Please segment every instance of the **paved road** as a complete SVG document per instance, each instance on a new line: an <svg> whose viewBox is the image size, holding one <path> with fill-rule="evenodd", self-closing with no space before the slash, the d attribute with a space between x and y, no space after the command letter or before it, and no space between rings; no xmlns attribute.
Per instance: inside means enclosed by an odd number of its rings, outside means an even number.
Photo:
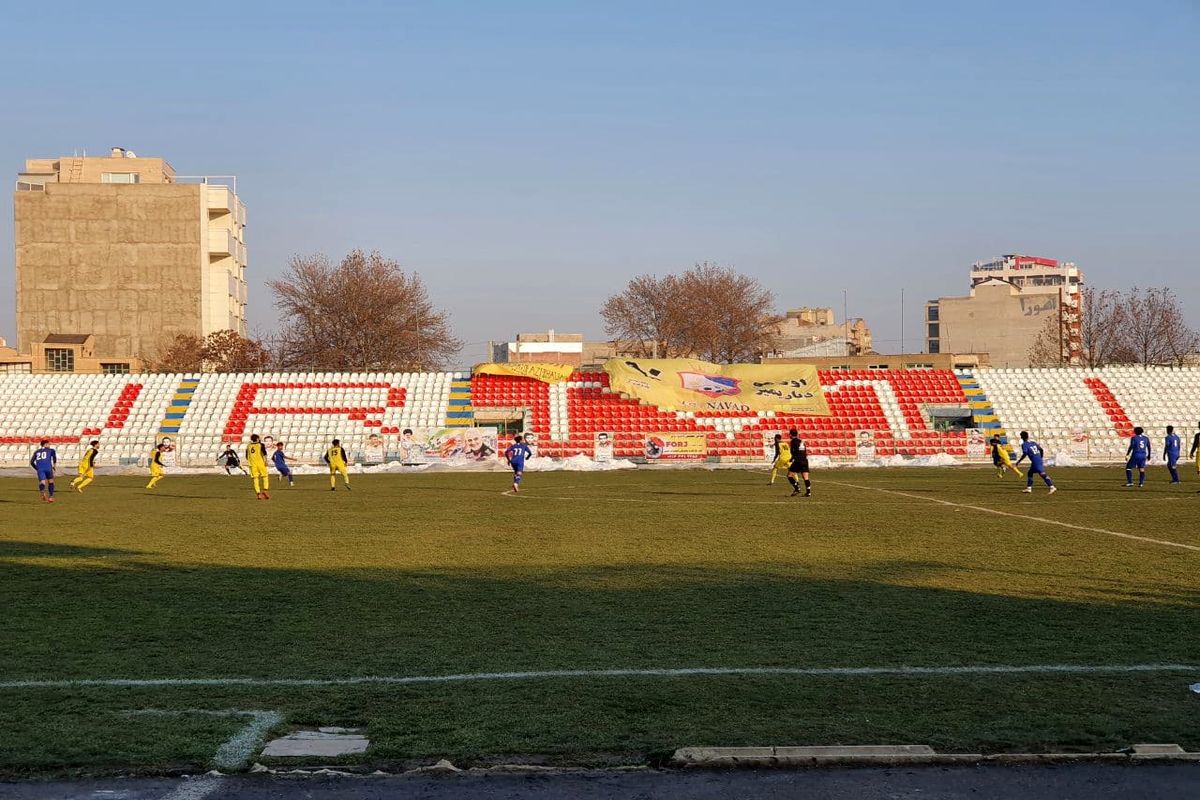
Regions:
<svg viewBox="0 0 1200 800"><path fill-rule="evenodd" d="M336 777L290 777L248 776L189 779L111 779L76 782L0 784L0 798L7 800L402 800L524 800L624 798L643 800L726 800L792 798L807 800L948 800L955 797L976 800L1135 800L1200 798L1200 763L1192 764L1013 766L895 769L832 769L797 771L664 771L555 773L534 775L463 774L454 776Z"/></svg>

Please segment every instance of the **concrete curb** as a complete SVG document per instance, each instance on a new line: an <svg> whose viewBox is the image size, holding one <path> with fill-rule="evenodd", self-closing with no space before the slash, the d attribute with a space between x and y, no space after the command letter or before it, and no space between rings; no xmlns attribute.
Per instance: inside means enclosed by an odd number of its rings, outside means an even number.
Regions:
<svg viewBox="0 0 1200 800"><path fill-rule="evenodd" d="M1132 763L1156 761L1200 762L1200 753L1185 751L1177 744L1137 744L1118 752L1102 753L1008 753L987 755L980 753L939 753L926 745L805 746L725 747L688 747L676 749L670 760L671 766L687 768L734 768L848 766L906 766L984 763L1018 764L1093 761Z"/></svg>

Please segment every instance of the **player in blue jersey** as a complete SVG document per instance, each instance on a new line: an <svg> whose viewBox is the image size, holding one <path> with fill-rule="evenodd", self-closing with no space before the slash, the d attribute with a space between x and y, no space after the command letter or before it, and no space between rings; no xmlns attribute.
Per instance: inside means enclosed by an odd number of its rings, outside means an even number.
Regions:
<svg viewBox="0 0 1200 800"><path fill-rule="evenodd" d="M1027 486L1021 491L1031 494L1035 475L1040 475L1052 495L1056 491L1056 487L1046 472L1044 465L1044 451L1038 443L1030 439L1028 432L1020 431L1021 455L1015 464L1019 464L1028 457L1030 464L1027 474Z"/></svg>
<svg viewBox="0 0 1200 800"><path fill-rule="evenodd" d="M1137 469L1139 473L1139 480L1138 487L1141 488L1145 486L1146 466L1151 457L1151 444L1142 427L1134 427L1134 434L1130 439L1126 454L1128 459L1125 470L1126 478L1126 487L1133 487L1133 469Z"/></svg>
<svg viewBox="0 0 1200 800"><path fill-rule="evenodd" d="M513 493L518 493L523 474L526 459L532 457L532 452L519 433L513 436L513 443L506 449L504 454L507 462L513 471Z"/></svg>
<svg viewBox="0 0 1200 800"><path fill-rule="evenodd" d="M48 502L54 503L55 486L54 479L57 461L57 455L55 450L49 446L49 441L43 438L38 449L34 451L29 463L31 467L35 469L38 479L39 490L42 500Z"/></svg>
<svg viewBox="0 0 1200 800"><path fill-rule="evenodd" d="M285 454L283 442L276 442L272 456L272 460L275 467L281 476L287 480L289 487L293 487L294 483L293 474L287 463L288 460Z"/></svg>
<svg viewBox="0 0 1200 800"><path fill-rule="evenodd" d="M1166 461L1171 477L1171 484L1180 484L1181 482L1177 466L1179 460L1181 456L1182 440L1174 431L1174 427L1169 424L1166 428L1166 436L1164 440L1164 460Z"/></svg>

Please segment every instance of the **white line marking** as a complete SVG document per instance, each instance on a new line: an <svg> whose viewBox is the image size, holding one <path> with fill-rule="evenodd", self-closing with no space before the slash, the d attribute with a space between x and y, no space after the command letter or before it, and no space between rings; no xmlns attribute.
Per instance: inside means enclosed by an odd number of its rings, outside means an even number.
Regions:
<svg viewBox="0 0 1200 800"><path fill-rule="evenodd" d="M248 716L252 719L233 736L224 742L219 748L213 759L214 765L221 769L239 769L247 763L254 752L262 743L269 729L282 722L283 718L279 713L271 711L249 710L218 710L196 709L172 710L147 709L129 712L132 715L157 715L176 716L188 714L215 716Z"/></svg>
<svg viewBox="0 0 1200 800"><path fill-rule="evenodd" d="M1154 544L1200 552L1200 546L1134 535L1105 529L1083 526L1061 521L1035 516L1004 511L987 507L958 503L942 499L871 486L854 484L837 481L826 481L826 483L846 487L879 492L896 496L917 499L952 507L978 511L995 515L1027 520L1076 530L1101 534Z"/></svg>
<svg viewBox="0 0 1200 800"><path fill-rule="evenodd" d="M222 782L221 778L207 776L197 779L186 779L176 788L160 799L162 800L203 800L220 788Z"/></svg>
<svg viewBox="0 0 1200 800"><path fill-rule="evenodd" d="M1200 665L1151 663L1126 665L1047 664L1039 665L893 666L863 667L756 667L636 668L497 672L415 676L372 676L325 678L249 678L239 677L134 679L128 678L5 681L0 684L0 689L72 689L90 687L135 688L211 686L290 687L313 687L355 685L403 685L485 681L513 681L567 678L625 677L669 677L764 675L807 677L914 676L946 676L1002 674L1109 674L1200 671Z"/></svg>

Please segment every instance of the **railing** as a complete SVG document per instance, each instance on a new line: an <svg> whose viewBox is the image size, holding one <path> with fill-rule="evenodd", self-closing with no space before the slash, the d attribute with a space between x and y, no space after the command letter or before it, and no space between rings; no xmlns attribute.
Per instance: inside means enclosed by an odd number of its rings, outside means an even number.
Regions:
<svg viewBox="0 0 1200 800"><path fill-rule="evenodd" d="M231 189L236 196L237 193L237 177L229 175L197 176L181 175L177 175L172 179L176 183L196 184L225 186Z"/></svg>

